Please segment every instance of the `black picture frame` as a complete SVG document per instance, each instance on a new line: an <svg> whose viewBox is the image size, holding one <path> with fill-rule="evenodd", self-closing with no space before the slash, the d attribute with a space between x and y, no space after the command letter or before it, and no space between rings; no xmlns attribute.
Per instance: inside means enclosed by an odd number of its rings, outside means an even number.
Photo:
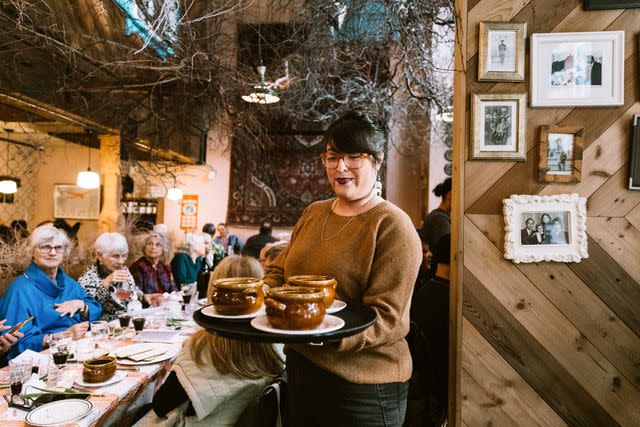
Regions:
<svg viewBox="0 0 640 427"><path fill-rule="evenodd" d="M640 115L634 115L633 122L632 140L631 142L629 164L629 178L628 189L633 190L640 190Z"/></svg>
<svg viewBox="0 0 640 427"><path fill-rule="evenodd" d="M640 8L640 0L584 0L584 10L594 10L617 9L636 8Z"/></svg>

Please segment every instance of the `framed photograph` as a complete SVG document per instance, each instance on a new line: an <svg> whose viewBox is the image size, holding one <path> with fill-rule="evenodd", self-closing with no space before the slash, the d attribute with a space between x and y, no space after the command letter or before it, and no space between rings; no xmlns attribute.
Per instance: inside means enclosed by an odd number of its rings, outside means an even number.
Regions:
<svg viewBox="0 0 640 427"><path fill-rule="evenodd" d="M624 104L624 31L608 31L604 32L585 32L533 34L531 40L531 107L616 106Z"/></svg>
<svg viewBox="0 0 640 427"><path fill-rule="evenodd" d="M478 81L525 81L525 56L526 22L521 23L503 22L480 22L479 28Z"/></svg>
<svg viewBox="0 0 640 427"><path fill-rule="evenodd" d="M92 189L85 189L75 185L65 184L55 184L53 194L54 218L90 220L98 220L100 209L100 188Z"/></svg>
<svg viewBox="0 0 640 427"><path fill-rule="evenodd" d="M640 190L640 115L634 115L633 122L632 140L631 143L629 163L629 181L628 188L631 190Z"/></svg>
<svg viewBox="0 0 640 427"><path fill-rule="evenodd" d="M539 180L543 182L570 183L580 182L581 178L583 142L583 138L584 128L574 127L541 126L539 133Z"/></svg>
<svg viewBox="0 0 640 427"><path fill-rule="evenodd" d="M526 126L525 116L526 112L526 94L521 93L517 94L476 94L472 95L471 159L526 161L526 140L525 136Z"/></svg>
<svg viewBox="0 0 640 427"><path fill-rule="evenodd" d="M584 10L620 9L629 8L640 8L640 0L584 0Z"/></svg>
<svg viewBox="0 0 640 427"><path fill-rule="evenodd" d="M578 262L583 258L588 258L586 226L586 198L581 197L577 194L543 195L513 195L508 199L503 200L503 208L506 232L504 257L518 263L527 263L545 261L570 262Z"/></svg>

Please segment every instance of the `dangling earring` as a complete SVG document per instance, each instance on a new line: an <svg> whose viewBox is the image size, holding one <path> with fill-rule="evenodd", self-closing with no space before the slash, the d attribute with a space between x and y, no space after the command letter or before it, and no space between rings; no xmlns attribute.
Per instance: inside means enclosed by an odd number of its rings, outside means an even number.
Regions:
<svg viewBox="0 0 640 427"><path fill-rule="evenodd" d="M381 197L382 195L382 191L383 187L380 178L379 174L376 178L375 186L374 187L375 195Z"/></svg>

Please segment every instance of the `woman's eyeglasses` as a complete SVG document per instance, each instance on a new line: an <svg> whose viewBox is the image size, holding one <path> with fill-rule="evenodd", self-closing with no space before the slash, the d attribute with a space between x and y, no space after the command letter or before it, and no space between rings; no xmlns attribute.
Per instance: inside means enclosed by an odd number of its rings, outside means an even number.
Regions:
<svg viewBox="0 0 640 427"><path fill-rule="evenodd" d="M63 253L65 249L65 246L59 245L54 246L48 245L41 245L37 247L41 254L45 255L50 254L51 250L55 250L56 253L59 254Z"/></svg>
<svg viewBox="0 0 640 427"><path fill-rule="evenodd" d="M362 167L363 160L369 156L369 154L361 153L350 153L344 154L326 153L322 153L320 157L323 165L324 166L329 169L337 169L340 160L342 159L348 169L353 170L358 169Z"/></svg>

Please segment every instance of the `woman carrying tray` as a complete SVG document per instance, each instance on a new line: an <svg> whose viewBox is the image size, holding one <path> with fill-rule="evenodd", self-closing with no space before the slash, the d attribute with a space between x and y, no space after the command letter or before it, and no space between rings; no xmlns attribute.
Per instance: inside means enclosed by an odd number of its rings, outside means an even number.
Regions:
<svg viewBox="0 0 640 427"><path fill-rule="evenodd" d="M336 198L314 203L307 207L295 227L288 247L269 267L264 281L271 286L280 286L290 275L315 274L333 276L337 281L337 298L351 304L365 304L376 310L377 318L374 324L359 334L321 345L291 345L287 347L288 406L290 425L333 425L401 426L405 417L408 382L412 372L411 358L405 338L409 330L409 303L422 256L420 239L409 217L400 209L377 194L376 179L383 160L386 137L374 117L365 113L347 112L327 130L324 139L327 151L320 156Z"/></svg>

